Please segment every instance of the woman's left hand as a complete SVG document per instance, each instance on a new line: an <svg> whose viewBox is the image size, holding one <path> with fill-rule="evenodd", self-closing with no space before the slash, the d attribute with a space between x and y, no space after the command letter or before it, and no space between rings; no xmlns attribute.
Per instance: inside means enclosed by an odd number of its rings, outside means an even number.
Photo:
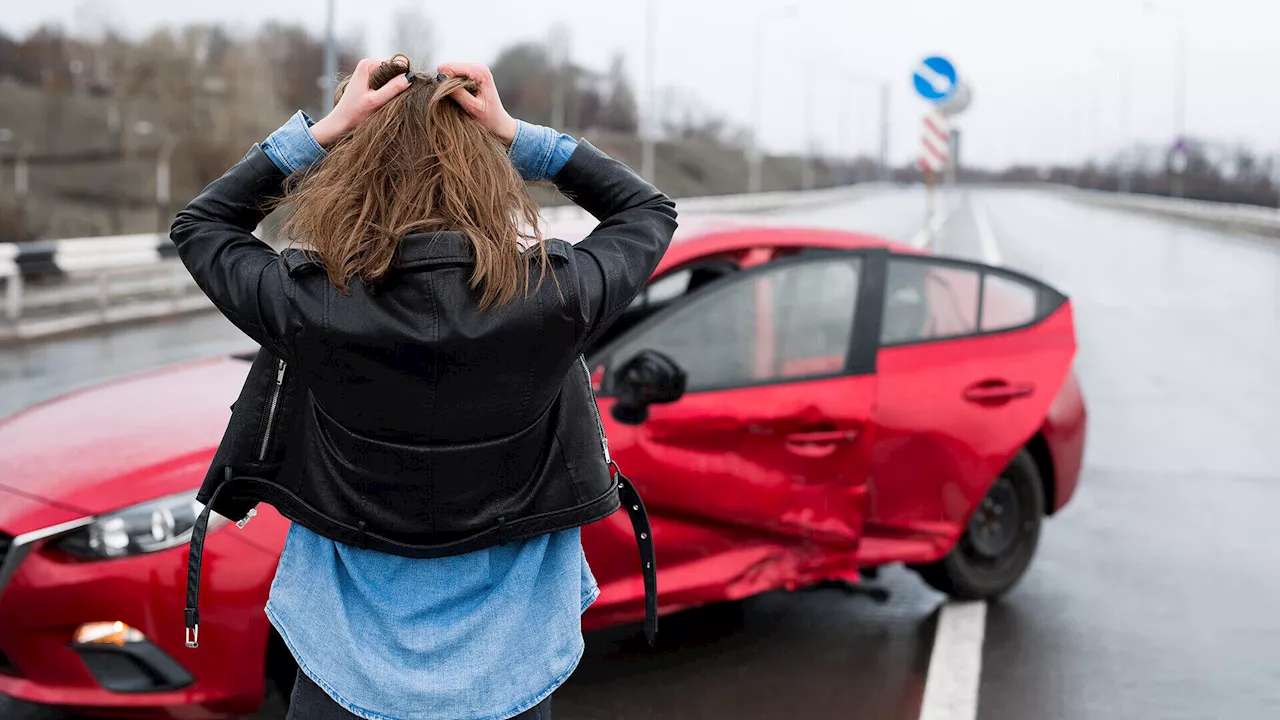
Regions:
<svg viewBox="0 0 1280 720"><path fill-rule="evenodd" d="M369 76L384 61L365 57L358 63L339 101L330 113L311 127L312 135L321 146L327 149L335 142L352 131L367 117L410 86L410 81L403 75L398 75L377 90L369 88Z"/></svg>

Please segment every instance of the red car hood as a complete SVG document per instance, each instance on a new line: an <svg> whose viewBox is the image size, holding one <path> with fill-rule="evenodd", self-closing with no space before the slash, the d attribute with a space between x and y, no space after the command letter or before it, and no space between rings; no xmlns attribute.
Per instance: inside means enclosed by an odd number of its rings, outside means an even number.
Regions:
<svg viewBox="0 0 1280 720"><path fill-rule="evenodd" d="M236 399L250 364L228 356L164 368L78 391L32 407L0 423L0 488L86 514L98 514L199 486L229 418L229 406Z"/></svg>

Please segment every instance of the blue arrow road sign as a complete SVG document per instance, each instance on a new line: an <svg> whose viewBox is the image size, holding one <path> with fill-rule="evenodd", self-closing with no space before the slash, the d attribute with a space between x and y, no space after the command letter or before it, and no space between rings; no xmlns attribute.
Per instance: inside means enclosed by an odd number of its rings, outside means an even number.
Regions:
<svg viewBox="0 0 1280 720"><path fill-rule="evenodd" d="M957 83L957 75L954 65L944 57L934 56L923 60L916 69L913 76L914 85L918 93L925 99L935 103L945 101L956 91Z"/></svg>

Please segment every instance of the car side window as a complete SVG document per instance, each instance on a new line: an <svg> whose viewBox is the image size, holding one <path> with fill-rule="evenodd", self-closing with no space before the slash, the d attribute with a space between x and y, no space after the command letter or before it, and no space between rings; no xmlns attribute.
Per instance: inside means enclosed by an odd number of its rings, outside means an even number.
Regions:
<svg viewBox="0 0 1280 720"><path fill-rule="evenodd" d="M851 339L859 276L859 265L854 262L811 263L798 266L793 272L783 273L776 278L777 294L774 313L777 319L775 352L777 356L770 374L774 377L783 378L839 372L844 366Z"/></svg>
<svg viewBox="0 0 1280 720"><path fill-rule="evenodd" d="M618 368L643 349L657 350L669 356L687 372L687 392L839 373L843 370L850 343L861 266L859 257L786 264L722 282L656 322L639 329L632 337L623 338L610 356L610 368Z"/></svg>
<svg viewBox="0 0 1280 720"><path fill-rule="evenodd" d="M688 292L693 269L686 268L671 273L650 283L638 294L629 307L634 309L664 305L674 299Z"/></svg>
<svg viewBox="0 0 1280 720"><path fill-rule="evenodd" d="M886 286L881 328L881 346L888 346L933 340L950 339L1022 328L1045 318L1065 301L1065 297L1051 288L1013 272L962 261L910 255L889 257L886 272Z"/></svg>
<svg viewBox="0 0 1280 720"><path fill-rule="evenodd" d="M975 333L978 329L979 289L982 277L978 270L931 262L926 259L890 258L887 269L885 302L881 328L881 343L887 345L962 336Z"/></svg>
<svg viewBox="0 0 1280 720"><path fill-rule="evenodd" d="M604 332L593 346L587 349L586 353L589 358L599 349L606 348L617 338L623 336L631 329L675 302L679 302L684 296L719 282L740 269L730 260L714 259L697 263L691 266L675 269L652 281L638 294L611 327Z"/></svg>
<svg viewBox="0 0 1280 720"><path fill-rule="evenodd" d="M1027 283L998 274L988 273L984 278L984 284L981 319L981 329L985 332L1017 327L1028 324L1037 319L1037 308L1040 295L1039 289Z"/></svg>

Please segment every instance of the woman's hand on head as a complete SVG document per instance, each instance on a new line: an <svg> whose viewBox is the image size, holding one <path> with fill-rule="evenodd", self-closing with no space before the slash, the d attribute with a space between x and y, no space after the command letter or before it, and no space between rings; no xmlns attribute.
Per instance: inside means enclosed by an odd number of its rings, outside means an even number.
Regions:
<svg viewBox="0 0 1280 720"><path fill-rule="evenodd" d="M453 77L465 77L475 82L478 88L474 95L465 89L456 90L451 96L465 110L505 144L509 146L514 142L519 123L506 112L496 89L492 75L488 67L480 63L443 63L437 67L438 72Z"/></svg>
<svg viewBox="0 0 1280 720"><path fill-rule="evenodd" d="M321 146L327 149L338 140L354 130L362 121L410 86L410 81L403 75L398 75L377 90L369 88L369 76L385 61L366 57L358 63L337 104L326 116L311 127L312 135Z"/></svg>

